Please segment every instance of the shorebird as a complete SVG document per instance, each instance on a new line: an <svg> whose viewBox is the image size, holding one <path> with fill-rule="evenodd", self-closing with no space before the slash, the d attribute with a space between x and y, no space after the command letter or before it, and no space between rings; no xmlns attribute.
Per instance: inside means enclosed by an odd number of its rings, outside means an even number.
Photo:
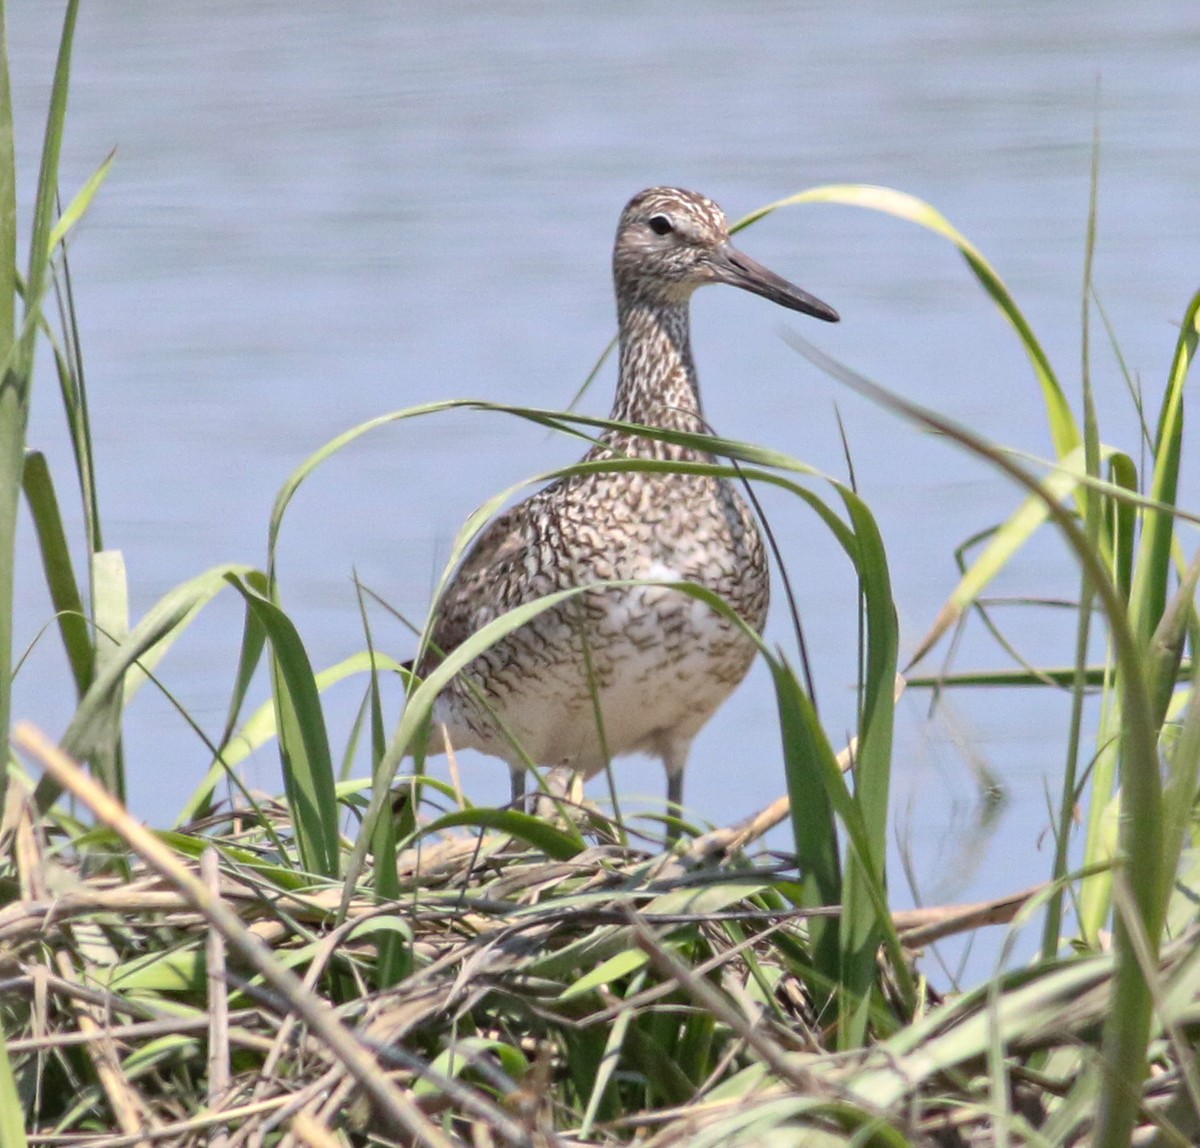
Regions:
<svg viewBox="0 0 1200 1148"><path fill-rule="evenodd" d="M612 581L646 583L595 588L543 612L469 663L435 701L433 718L454 748L470 747L505 760L512 771L514 803L523 798L525 763L568 768L587 778L604 769L612 757L640 751L659 758L666 770L668 805L677 813L682 807L684 766L695 735L745 676L758 649L741 628L705 603L663 583L689 581L714 590L759 634L766 623L770 569L755 517L729 480L709 475L634 471L581 474L557 480L500 515L480 534L441 596L422 668L424 673L480 627L514 607L562 589ZM611 420L653 428L707 435L689 337L689 300L696 288L712 283L730 284L825 321L838 321L835 310L733 248L725 215L712 200L686 190L656 186L634 196L621 214L612 255L619 329L619 377ZM586 460L643 459L712 464L713 455L632 431L605 429Z"/></svg>

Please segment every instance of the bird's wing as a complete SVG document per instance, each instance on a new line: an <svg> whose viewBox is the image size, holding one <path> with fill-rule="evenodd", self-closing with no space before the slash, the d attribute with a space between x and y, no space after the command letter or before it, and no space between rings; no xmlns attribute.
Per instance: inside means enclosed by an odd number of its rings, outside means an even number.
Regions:
<svg viewBox="0 0 1200 1148"><path fill-rule="evenodd" d="M517 505L491 522L478 537L437 604L437 617L431 639L432 650L426 660L425 669L453 650L481 627L525 600L535 598L547 592L532 575L544 528L540 527L536 503L531 499Z"/></svg>

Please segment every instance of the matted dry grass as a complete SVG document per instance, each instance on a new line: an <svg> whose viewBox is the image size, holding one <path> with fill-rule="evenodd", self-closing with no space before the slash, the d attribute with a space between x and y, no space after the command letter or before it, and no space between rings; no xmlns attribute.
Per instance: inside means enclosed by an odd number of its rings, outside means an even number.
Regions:
<svg viewBox="0 0 1200 1148"><path fill-rule="evenodd" d="M987 1039L963 1034L1020 1015L1005 1044L1007 1117L1016 1129L1042 1127L1080 1072L1096 1070L1092 1047L1106 1008L1109 967L1101 957L1063 966L1069 977L1030 974L944 1005L927 992L922 1017L903 1031L885 1007L876 1005L874 1048L839 1054L813 1002L806 951L810 911L795 907L787 864L743 849L787 808L779 803L743 825L712 833L672 853L617 844L591 825L587 850L556 861L501 833L442 836L402 855L400 898L377 904L368 878L343 906L341 886L308 884L270 843L290 834L282 806L267 805L270 829L248 813L213 818L185 834L151 835L41 737L26 729L18 743L82 799L106 828L86 831L37 815L26 787L14 778L0 831L0 867L7 890L0 916L0 997L19 1092L30 1113L29 1143L52 1145L346 1143L566 1145L575 1144L991 1143L996 1100ZM907 945L1011 917L1037 890L998 903L896 914ZM1195 965L1190 935L1167 952L1163 984ZM1165 1064L1147 1099L1178 1095L1179 1072ZM1200 1016L1195 995L1183 1011Z"/></svg>

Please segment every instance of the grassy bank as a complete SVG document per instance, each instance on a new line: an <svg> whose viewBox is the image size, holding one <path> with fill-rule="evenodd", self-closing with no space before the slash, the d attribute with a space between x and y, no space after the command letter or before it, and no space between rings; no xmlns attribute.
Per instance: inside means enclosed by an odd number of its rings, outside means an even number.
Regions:
<svg viewBox="0 0 1200 1148"><path fill-rule="evenodd" d="M1192 513L1177 505L1186 379L1197 342L1200 293L1185 305L1169 378L1130 409L1129 425L1101 428L1093 407L1091 240L1081 290L1081 370L1065 385L994 267L931 206L890 188L833 185L800 193L751 216L823 201L881 213L950 242L1024 348L1055 456L1035 461L900 396L796 339L795 349L843 383L1003 475L1014 492L1010 517L981 527L958 584L908 667L902 667L886 547L867 501L850 485L786 455L746 443L646 430L713 451L720 463L691 468L785 491L831 533L860 592L859 706L850 746L833 743L813 708L798 619L788 649L762 646L775 691L785 766L779 800L750 821L664 844L666 826L568 802L546 817L481 807L420 768L432 700L454 672L501 636L580 587L497 618L420 682L374 643L364 612L362 652L333 667L314 667L273 562L295 493L346 445L387 425L466 407L531 421L585 439L609 423L567 413L455 400L390 413L338 435L286 478L265 528L267 564L223 562L196 574L131 623L122 556L104 547L82 366L70 301L64 245L104 180L106 161L78 192L58 188L58 158L67 111L75 4L68 4L32 217L18 227L7 52L0 53L0 731L10 729L13 569L39 563L56 615L42 640L63 643L76 710L56 740L18 723L6 753L0 843L0 1146L171 1143L654 1144L658 1145L1189 1144L1200 1141L1195 804L1200 758L1200 706L1194 689L1198 563L1187 555ZM1005 678L1071 693L1044 885L986 905L892 912L886 866L894 702L899 688L992 688L989 673L934 677L923 670L960 625L991 625L986 588L1039 531L1058 532L1079 566L1074 659L1067 673L1020 666ZM125 813L124 712L174 643L220 594L245 608L226 719L218 736L206 735L208 774L170 826L143 827ZM922 979L921 950L941 937L1015 919L1037 922L1042 941L1037 961L943 1001ZM57 474L24 438L38 341L50 346L75 466ZM285 792L269 800L244 788L240 766L262 746L278 749ZM334 743L322 698L332 686L360 689L360 715L346 744ZM443 577L453 566L509 490L464 526ZM791 827L786 857L753 848L770 826ZM59 508L64 497L81 500L83 531L72 537ZM32 520L38 551L17 553L18 514ZM567 467L531 482L586 469L669 465L633 460ZM387 711L383 679L404 683L403 712ZM270 703L249 709L250 684L269 680ZM681 587L718 611L729 608L702 588ZM369 780L347 781L345 763L358 763ZM1100 695L1098 722L1083 703ZM28 246L18 271L18 229Z"/></svg>

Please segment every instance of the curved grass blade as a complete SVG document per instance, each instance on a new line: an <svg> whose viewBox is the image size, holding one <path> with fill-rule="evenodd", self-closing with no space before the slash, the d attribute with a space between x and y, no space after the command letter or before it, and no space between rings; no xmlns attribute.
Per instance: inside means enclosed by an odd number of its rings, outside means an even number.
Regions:
<svg viewBox="0 0 1200 1148"><path fill-rule="evenodd" d="M794 768L801 754L808 755L803 770L795 774L796 783L803 782L805 789L792 793L793 775L789 773L789 790L793 804L810 802L820 792L845 827L849 848L860 871L860 888L870 907L856 907L857 920L846 936L850 938L860 935L871 921L888 953L904 999L910 1012L915 1008L915 990L887 902L884 871L875 863L881 851L872 841L872 830L854 793L849 788L835 756L821 729L811 702L790 670L776 677L777 688L787 694L795 717L787 724L790 736L802 730L802 740L793 744L790 768ZM828 855L829 843L821 842L821 863L825 866L827 887L833 887ZM842 963L839 955L838 973L828 979L842 987ZM794 833L804 832L808 823L794 821ZM811 854L814 848L798 841L796 846Z"/></svg>
<svg viewBox="0 0 1200 1148"><path fill-rule="evenodd" d="M81 220L110 172L116 154L114 149L106 158L80 189L61 213L51 229L48 239L48 255L52 253L64 240L73 227Z"/></svg>
<svg viewBox="0 0 1200 1148"><path fill-rule="evenodd" d="M318 449L291 473L275 498L268 534L269 562L273 562L278 538L288 507L301 486L317 468L347 446L368 433L399 422L452 410L468 410L509 415L595 443L595 439L579 428L622 431L732 459L755 466L773 468L836 484L836 480L783 452L712 435L669 430L603 418L476 400L447 400L405 408L356 425ZM764 471L737 470L714 463L677 463L635 458L582 462L549 471L515 485L492 502L499 502L525 487L572 475L629 471L708 474L719 477L745 477L778 485L807 500L845 548L853 545L852 534L842 522L808 491L780 475Z"/></svg>
<svg viewBox="0 0 1200 1148"><path fill-rule="evenodd" d="M519 839L555 860L569 860L585 849L585 842L574 827L565 832L556 828L542 818L514 810L479 807L448 813L422 829L425 834L432 834L449 828L468 827L493 830Z"/></svg>
<svg viewBox="0 0 1200 1148"><path fill-rule="evenodd" d="M166 594L145 615L113 653L111 660L100 670L76 710L62 738L61 749L76 760L87 760L97 745L97 737L103 735L103 722L112 697L120 690L127 671L142 659L160 656L187 627L197 614L227 583L227 576L249 574L253 568L231 564L214 568L182 584ZM46 811L61 793L61 788L45 775L38 784L35 796L39 810Z"/></svg>
<svg viewBox="0 0 1200 1148"><path fill-rule="evenodd" d="M907 663L906 670L919 663L972 605L991 581L1007 566L1026 543L1049 518L1045 499L1039 495L1030 495L1006 521L996 530L988 543L966 570L946 601L930 629L922 639ZM1079 486L1085 463L1081 446L1072 451L1062 460L1061 468L1043 478L1043 490L1059 502L1064 502Z"/></svg>
<svg viewBox="0 0 1200 1148"><path fill-rule="evenodd" d="M266 632L253 609L245 602L243 628L236 671L224 728L206 780L189 799L175 824L181 824L207 813L213 789L207 782L215 783L222 773L221 762L228 763L232 740L246 697L266 644Z"/></svg>
<svg viewBox="0 0 1200 1148"><path fill-rule="evenodd" d="M52 477L44 455L39 451L29 451L26 457L23 479L24 493L37 536L45 580L55 612L61 639L72 673L78 697L82 697L91 683L95 668L95 652L82 598L75 575Z"/></svg>
<svg viewBox="0 0 1200 1148"><path fill-rule="evenodd" d="M584 586L558 592L518 607L484 626L448 655L438 665L410 695L397 730L375 772L371 799L363 816L363 823L348 860L343 892L341 913L345 912L362 869L370 839L377 821L389 800L390 787L401 762L427 727L436 697L467 664L502 638L541 613L593 587Z"/></svg>
<svg viewBox="0 0 1200 1148"><path fill-rule="evenodd" d="M849 184L820 186L782 199L766 206L741 221L743 227L784 206L818 202L860 207L879 212L916 224L950 241L958 250L981 285L1016 331L1034 369L1046 406L1048 423L1057 454L1063 458L1083 443L1082 435L1048 358L1028 323L997 272L974 245L931 205L912 195L882 186Z"/></svg>
<svg viewBox="0 0 1200 1148"><path fill-rule="evenodd" d="M268 527L268 577L274 582L275 559L278 537L287 508L302 484L317 467L354 441L373 430L400 421L426 414L475 405L464 401L442 401L424 404L383 415L359 424L333 439L311 455L291 473L276 497Z"/></svg>
<svg viewBox="0 0 1200 1148"><path fill-rule="evenodd" d="M308 872L328 877L338 876L340 853L335 775L319 692L310 660L294 624L277 604L268 597L264 578L254 575L243 577L231 575L226 579L244 598L266 633L272 649L271 670L274 703L285 790L294 826L302 866Z"/></svg>
<svg viewBox="0 0 1200 1148"><path fill-rule="evenodd" d="M586 376L584 380L566 407L567 412L572 412L588 391L598 376L602 368L618 345L619 341L619 336L614 335L610 340Z"/></svg>
<svg viewBox="0 0 1200 1148"><path fill-rule="evenodd" d="M499 1062L501 1070L506 1076L510 1091L515 1089L518 1083L529 1070L529 1063L524 1053L514 1045L492 1038L468 1037L457 1041L450 1047L444 1050L430 1065L430 1075L434 1079L424 1078L418 1079L413 1086L413 1097L429 1098L441 1094L441 1089L436 1081L438 1076L455 1080L471 1069L473 1062L486 1054L492 1054Z"/></svg>
<svg viewBox="0 0 1200 1148"><path fill-rule="evenodd" d="M277 735L278 724L274 701L269 700L257 708L238 729L223 742L217 759L211 764L204 780L188 799L176 820L176 826L185 824L199 815L211 798L214 788L224 776ZM369 652L360 652L316 674L315 681L318 692L323 693L329 688L356 675L371 672L373 667L390 670L402 675L407 673L405 667L384 655L374 654L374 662ZM267 631L258 620L258 613L248 604L247 608L266 641Z"/></svg>
<svg viewBox="0 0 1200 1148"><path fill-rule="evenodd" d="M1160 511L1184 521L1195 523L1197 516L1140 494L1137 488L1137 472L1132 460L1123 452L1101 444L1100 456L1110 467L1111 480L1092 478L1085 473L1082 449L1070 454L1041 479L1045 491L1063 503L1082 486L1104 497L1110 509L1113 577L1122 600L1130 597L1134 527L1139 511ZM987 546L968 567L905 667L905 672L925 658L992 581L1049 517L1043 498L1031 495L993 534ZM935 685L954 676L936 679L912 678L910 684ZM1024 457L1037 464L1043 461L1006 450L1010 458Z"/></svg>
<svg viewBox="0 0 1200 1148"><path fill-rule="evenodd" d="M401 885L398 873L398 839L411 837L416 827L416 793L413 801L405 804L398 818L381 818L377 821L371 848L375 864L375 896L382 901L397 901L401 895ZM369 663L367 695L360 711L360 718L366 712L369 722L372 783L386 751L387 744L379 679L382 662L389 664L403 675L403 669L390 659L381 659L376 652L363 588L356 571L354 578L357 601L367 647L366 652ZM382 936L377 945L377 982L383 989L396 985L411 973L414 963L413 938L410 933L407 937L394 932Z"/></svg>
<svg viewBox="0 0 1200 1148"><path fill-rule="evenodd" d="M1131 596L1139 502L1142 497L1138 488L1138 474L1136 465L1126 452L1117 451L1108 456L1110 480L1114 486L1125 492L1125 496L1113 495L1108 497L1107 505L1110 512L1109 533L1112 539L1114 577L1120 593L1127 601ZM1101 447L1102 455L1106 448Z"/></svg>
<svg viewBox="0 0 1200 1148"><path fill-rule="evenodd" d="M79 326L75 307L71 273L66 244L61 248L61 273L54 282L60 322L64 335L65 348L59 344L50 325L43 320L42 329L53 356L72 449L83 512L84 534L89 555L103 549L102 530L95 476L95 465Z"/></svg>
<svg viewBox="0 0 1200 1148"><path fill-rule="evenodd" d="M789 334L788 341L811 361L848 386L902 417L939 433L1000 470L1025 489L1044 498L1048 512L1086 574L1105 613L1119 671L1118 686L1123 717L1120 744L1122 798L1121 841L1124 864L1143 929L1156 957L1162 929L1162 794L1149 689L1141 664L1141 652L1123 601L1102 558L1075 521L1043 488L1040 480L975 433L876 384L834 360L799 337ZM1129 1090L1109 1090L1102 1098L1100 1119L1104 1127L1120 1129L1133 1121L1140 1088L1148 1069L1146 1056L1152 1001L1127 928L1119 918L1114 936L1118 962L1111 1009L1106 1020L1102 1048L1106 1069L1112 1079L1128 1081L1132 1086Z"/></svg>
<svg viewBox="0 0 1200 1148"><path fill-rule="evenodd" d="M32 371L34 346L41 313L42 300L49 281L60 156L68 95L72 47L79 0L68 0L61 34L41 157L24 294L25 314L20 337L20 349L15 371L17 387L26 403Z"/></svg>

